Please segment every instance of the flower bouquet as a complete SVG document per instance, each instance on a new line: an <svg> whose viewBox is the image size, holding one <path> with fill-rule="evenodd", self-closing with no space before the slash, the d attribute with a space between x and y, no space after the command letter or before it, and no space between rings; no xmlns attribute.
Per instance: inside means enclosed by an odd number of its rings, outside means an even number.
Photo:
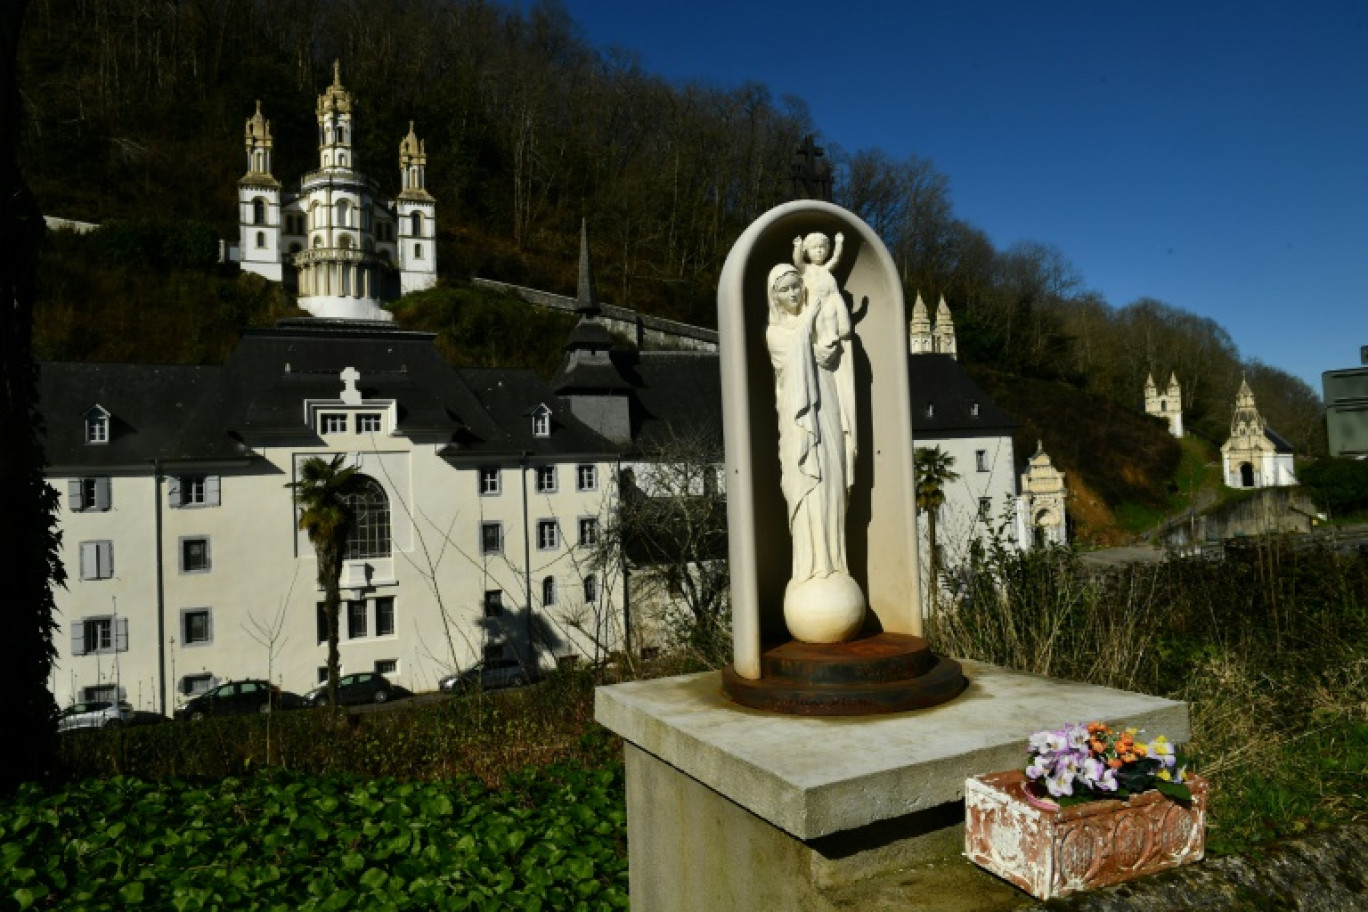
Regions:
<svg viewBox="0 0 1368 912"><path fill-rule="evenodd" d="M1176 801L1192 801L1186 769L1179 765L1174 747L1162 734L1145 743L1137 739L1143 733L1133 727L1119 732L1100 722L1067 724L1062 730L1037 732L1028 740L1031 760L1025 771L1027 797L1049 806L1068 807L1099 799L1124 799L1153 789Z"/></svg>

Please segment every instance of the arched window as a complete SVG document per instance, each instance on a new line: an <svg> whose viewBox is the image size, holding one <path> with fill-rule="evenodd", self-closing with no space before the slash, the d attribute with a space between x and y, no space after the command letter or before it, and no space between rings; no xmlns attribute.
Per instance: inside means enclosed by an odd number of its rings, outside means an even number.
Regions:
<svg viewBox="0 0 1368 912"><path fill-rule="evenodd" d="M390 511L388 499L380 485L372 479L360 476L362 480L361 491L346 498L354 513L354 522L346 544L345 559L388 558L392 550Z"/></svg>
<svg viewBox="0 0 1368 912"><path fill-rule="evenodd" d="M312 245L315 248L321 248L323 245L323 239L321 235L317 235L313 238Z"/></svg>
<svg viewBox="0 0 1368 912"><path fill-rule="evenodd" d="M557 598L557 587L555 578L552 576L546 576L542 582L542 600L543 606L552 606L556 604Z"/></svg>
<svg viewBox="0 0 1368 912"><path fill-rule="evenodd" d="M256 234L256 246L259 248L265 248L266 244L265 233L258 231Z"/></svg>
<svg viewBox="0 0 1368 912"><path fill-rule="evenodd" d="M597 603L599 595L597 578L593 573L584 578L583 584L584 596L584 600L586 604Z"/></svg>
<svg viewBox="0 0 1368 912"><path fill-rule="evenodd" d="M253 224L260 225L265 223L265 202L260 198L255 198L252 203L253 219Z"/></svg>
<svg viewBox="0 0 1368 912"><path fill-rule="evenodd" d="M351 206L349 201L345 199L341 199L336 202L335 207L335 227L352 227L351 222Z"/></svg>
<svg viewBox="0 0 1368 912"><path fill-rule="evenodd" d="M423 225L421 212L413 212L411 215L411 233L413 237L423 237Z"/></svg>
<svg viewBox="0 0 1368 912"><path fill-rule="evenodd" d="M338 239L338 246L343 249L352 249L353 243L351 236L346 234L341 234Z"/></svg>

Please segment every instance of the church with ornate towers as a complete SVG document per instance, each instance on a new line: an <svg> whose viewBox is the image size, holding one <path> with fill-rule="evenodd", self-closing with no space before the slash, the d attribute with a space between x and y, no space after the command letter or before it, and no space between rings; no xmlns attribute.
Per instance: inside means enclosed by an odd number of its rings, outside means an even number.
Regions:
<svg viewBox="0 0 1368 912"><path fill-rule="evenodd" d="M1159 418L1167 422L1171 436L1180 439L1184 437L1183 412L1181 389L1176 373L1172 372L1165 392L1160 393L1154 381L1152 373L1148 374L1144 390L1145 414Z"/></svg>
<svg viewBox="0 0 1368 912"><path fill-rule="evenodd" d="M1298 484L1294 474L1293 446L1267 425L1257 407L1253 393L1246 379L1242 379L1236 399L1232 420L1230 437L1221 447L1224 479L1227 486L1234 488L1260 488L1290 486Z"/></svg>
<svg viewBox="0 0 1368 912"><path fill-rule="evenodd" d="M435 201L425 188L426 152L412 125L399 145L400 193L394 198L383 195L377 182L359 170L354 147L356 101L340 80L340 65L334 64L334 79L317 100L319 166L286 190L272 172L272 130L259 104L245 127L246 173L238 182L239 242L228 249L228 259L238 262L242 269L282 283L297 293L300 307L318 318L390 321L381 303L436 284Z"/></svg>
<svg viewBox="0 0 1368 912"><path fill-rule="evenodd" d="M957 359L957 348L954 326L949 308L943 295L939 300L934 326L929 318L928 308L918 292L909 325L909 353L914 354L944 354Z"/></svg>

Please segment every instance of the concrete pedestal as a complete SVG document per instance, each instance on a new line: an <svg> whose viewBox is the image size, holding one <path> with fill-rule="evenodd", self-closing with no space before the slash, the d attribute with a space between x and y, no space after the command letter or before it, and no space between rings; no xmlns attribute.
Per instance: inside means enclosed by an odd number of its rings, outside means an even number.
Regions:
<svg viewBox="0 0 1368 912"><path fill-rule="evenodd" d="M842 908L967 909L1010 909L1029 899L963 860L963 790L966 777L1023 766L1030 733L1069 722L1098 720L1139 727L1180 742L1189 739L1187 706L1170 700L1017 673L965 661L969 687L956 701L927 710L869 718L806 718L759 712L733 704L721 694L720 672L628 683L598 689L595 718L626 740L630 885L634 910L820 910Z"/></svg>

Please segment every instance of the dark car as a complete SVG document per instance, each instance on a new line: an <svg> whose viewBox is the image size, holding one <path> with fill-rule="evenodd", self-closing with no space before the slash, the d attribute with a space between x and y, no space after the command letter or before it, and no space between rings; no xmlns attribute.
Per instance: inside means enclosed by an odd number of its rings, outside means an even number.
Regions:
<svg viewBox="0 0 1368 912"><path fill-rule="evenodd" d="M524 686L536 679L537 674L528 672L517 659L506 658L481 662L462 672L442 678L439 682L439 690L448 693L480 689L487 690Z"/></svg>
<svg viewBox="0 0 1368 912"><path fill-rule="evenodd" d="M281 706L282 695L278 689L265 680L245 680L222 684L193 698L175 711L176 719L198 720L206 717L260 713L265 713Z"/></svg>
<svg viewBox="0 0 1368 912"><path fill-rule="evenodd" d="M369 703L384 703L396 694L396 689L387 678L376 672L365 672L345 675L339 678L338 683L337 697L339 705L351 705ZM325 706L328 701L328 690L325 684L308 693L305 698L311 706Z"/></svg>

